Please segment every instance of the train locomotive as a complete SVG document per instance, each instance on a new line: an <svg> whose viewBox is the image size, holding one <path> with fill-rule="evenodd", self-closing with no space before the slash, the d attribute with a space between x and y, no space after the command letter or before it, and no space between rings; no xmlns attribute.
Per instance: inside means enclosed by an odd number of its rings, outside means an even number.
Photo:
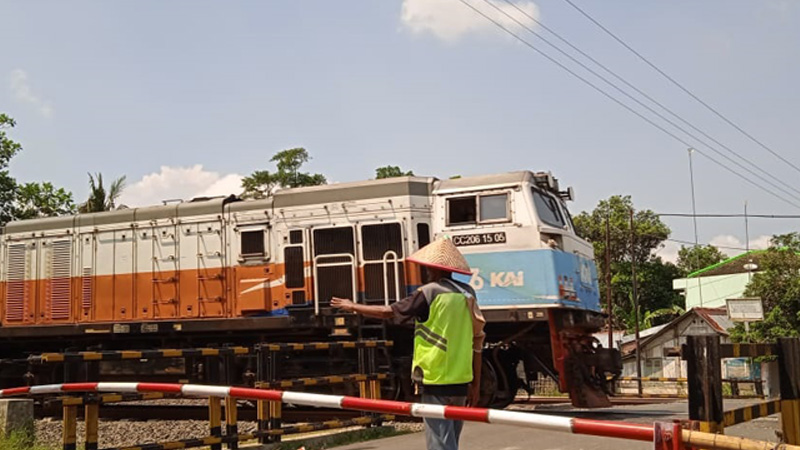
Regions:
<svg viewBox="0 0 800 450"><path fill-rule="evenodd" d="M388 338L396 342L387 360L398 377L409 372L413 333L405 326L365 320L330 308L333 295L369 304L389 304L408 295L422 283L421 267L405 262L406 257L438 236L448 235L467 258L473 274L462 278L474 288L487 322L483 392L492 406L508 405L524 382L545 375L553 378L577 407L607 406L610 386L622 370L618 351L604 348L591 336L604 326L592 246L577 236L565 203L572 198L572 189L561 190L551 173L523 171L445 180L422 177L405 177L279 190L265 199L205 198L165 205L8 223L0 235L0 359L12 360L34 352L92 349L123 349L230 344L250 345L260 342L314 342L352 338ZM0 383L19 385L18 373L0 366ZM398 381L396 396L412 395L407 381Z"/></svg>

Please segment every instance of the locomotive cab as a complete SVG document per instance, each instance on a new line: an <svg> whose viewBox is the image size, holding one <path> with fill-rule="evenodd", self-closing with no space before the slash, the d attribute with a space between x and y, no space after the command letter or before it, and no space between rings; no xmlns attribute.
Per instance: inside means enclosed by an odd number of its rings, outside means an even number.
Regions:
<svg viewBox="0 0 800 450"><path fill-rule="evenodd" d="M556 380L561 391L569 392L575 406L596 407L608 405L609 380L615 379L622 370L618 352L601 348L592 335L603 327L604 319L600 306L598 282L591 244L577 236L566 203L574 197L571 189L561 190L556 179L548 173L524 172L441 181L434 187L434 231L437 236L448 235L464 254L472 270L472 276L462 278L475 289L491 335L500 337L489 348L490 376L497 378L495 405L512 401L518 386L517 366L520 361L524 363L525 375L531 382L545 375Z"/></svg>

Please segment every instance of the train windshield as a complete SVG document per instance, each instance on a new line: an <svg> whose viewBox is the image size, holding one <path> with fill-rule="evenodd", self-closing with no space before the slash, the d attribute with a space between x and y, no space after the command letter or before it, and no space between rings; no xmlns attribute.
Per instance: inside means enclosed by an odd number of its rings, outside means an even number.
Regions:
<svg viewBox="0 0 800 450"><path fill-rule="evenodd" d="M565 218L556 198L535 188L532 188L535 207L540 220L548 225L559 228L565 228L568 219Z"/></svg>

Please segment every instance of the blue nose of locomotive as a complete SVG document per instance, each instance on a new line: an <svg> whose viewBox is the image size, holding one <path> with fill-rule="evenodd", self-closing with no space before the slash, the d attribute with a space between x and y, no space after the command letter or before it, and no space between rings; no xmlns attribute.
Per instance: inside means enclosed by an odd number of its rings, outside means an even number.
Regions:
<svg viewBox="0 0 800 450"><path fill-rule="evenodd" d="M579 255L551 249L508 251L465 254L473 272L472 276L457 275L458 279L469 283L476 291L480 305L486 307L561 306L600 311L597 272L595 265L592 260Z"/></svg>

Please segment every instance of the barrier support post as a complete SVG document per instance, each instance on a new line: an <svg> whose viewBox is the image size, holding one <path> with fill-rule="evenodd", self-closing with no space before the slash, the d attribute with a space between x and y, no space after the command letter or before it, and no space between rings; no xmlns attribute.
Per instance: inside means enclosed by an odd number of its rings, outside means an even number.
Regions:
<svg viewBox="0 0 800 450"><path fill-rule="evenodd" d="M221 425L222 417L221 398L217 397L208 397L209 405L209 418L210 436L217 437L221 437L222 435ZM220 443L210 445L211 450L221 450L222 446Z"/></svg>
<svg viewBox="0 0 800 450"><path fill-rule="evenodd" d="M85 450L98 450L99 407L99 400L94 394L86 397L84 416L85 428Z"/></svg>
<svg viewBox="0 0 800 450"><path fill-rule="evenodd" d="M222 437L221 421L222 417L221 398L217 397L208 397L209 411L209 418L210 436L218 437ZM220 365L217 357L209 356L204 358L203 366L204 370L204 376L205 382L212 385L217 385L220 381ZM222 443L217 443L210 446L210 450L222 450Z"/></svg>
<svg viewBox="0 0 800 450"><path fill-rule="evenodd" d="M282 403L279 401L270 401L268 404L268 425L267 430L279 430L282 426L281 420L282 416ZM274 382L278 380L277 373L278 357L277 353L268 348L266 356L266 381L270 382ZM276 443L281 441L281 435L278 434L267 437L268 442L272 442Z"/></svg>
<svg viewBox="0 0 800 450"><path fill-rule="evenodd" d="M63 450L76 450L77 430L77 405L66 405L63 407L62 440Z"/></svg>
<svg viewBox="0 0 800 450"><path fill-rule="evenodd" d="M690 420L700 421L700 431L712 433L723 433L723 404L721 376L720 339L718 335L711 336L687 336L685 359L687 360L689 401L689 416Z"/></svg>
<svg viewBox="0 0 800 450"><path fill-rule="evenodd" d="M231 450L238 450L238 425L237 423L238 419L237 402L235 398L231 397L225 397L225 404L226 428L226 437L230 438L227 447Z"/></svg>
<svg viewBox="0 0 800 450"><path fill-rule="evenodd" d="M266 381L268 374L268 360L265 348L259 344L256 348L256 376L257 378L256 387L260 389L264 387L263 383ZM269 402L262 400L257 400L257 430L261 433L265 432L269 429L270 411ZM260 434L258 440L260 444L269 444L269 437L264 434Z"/></svg>
<svg viewBox="0 0 800 450"><path fill-rule="evenodd" d="M781 419L783 438L787 444L800 445L800 338L780 338L778 344L779 358L778 358L780 390L781 394Z"/></svg>
<svg viewBox="0 0 800 450"><path fill-rule="evenodd" d="M365 348L358 348L357 352L357 356L358 372L361 374L367 374L367 365L365 352ZM367 390L367 382L365 381L358 382L359 390L359 396L362 398L369 398L369 394Z"/></svg>

